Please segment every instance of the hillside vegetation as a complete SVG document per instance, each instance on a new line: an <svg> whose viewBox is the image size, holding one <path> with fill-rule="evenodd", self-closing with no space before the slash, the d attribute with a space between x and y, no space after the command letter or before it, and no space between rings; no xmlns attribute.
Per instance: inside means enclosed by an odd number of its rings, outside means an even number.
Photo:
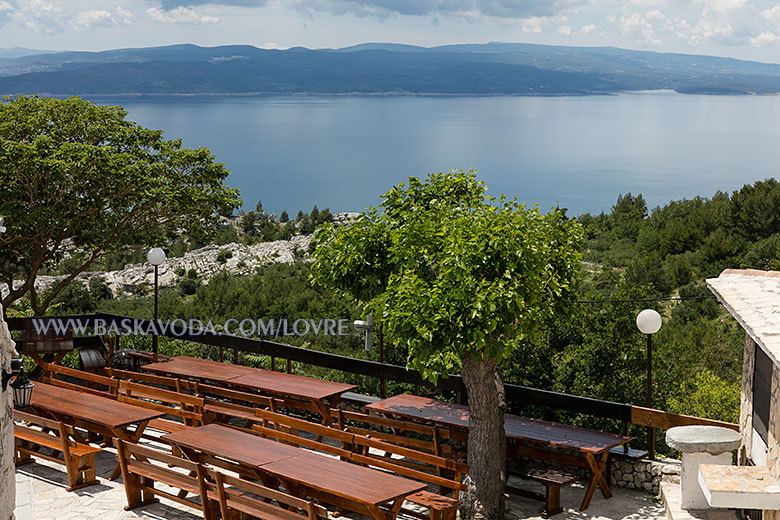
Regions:
<svg viewBox="0 0 780 520"><path fill-rule="evenodd" d="M585 234L584 260L578 289L580 303L559 310L539 334L538 341L520 348L505 379L509 382L613 401L643 405L645 397L645 337L637 330L634 319L641 309L651 307L661 311L665 321L654 342L654 408L735 422L738 418L744 331L716 301L704 284L704 278L717 276L724 268L780 269L780 182L771 179L750 184L730 194L719 192L709 198L680 199L649 211L642 195L622 194L608 213L579 215ZM160 302L161 316L221 320L228 318L358 318L361 310L310 282L309 262L302 260L295 263L263 266L252 276L219 275L214 278L163 289ZM97 283L70 290L53 313L104 311L140 317L151 317L151 296L112 298ZM282 342L364 358L363 337L354 331L347 337L317 336L276 338ZM619 423L544 409L521 403L509 403L515 412L619 431ZM374 394L378 384L350 374L294 364L296 372L349 381ZM168 340L161 342L165 352L216 356L214 349ZM406 352L385 336L386 362L406 365ZM125 338L123 345L148 348L147 338ZM268 367L270 360L245 356L242 361ZM643 429L634 427L631 433L640 447L643 442ZM390 385L390 391L412 390L402 385ZM301 214L298 221L312 220L310 214ZM677 296L690 299L670 301L664 299ZM240 240L247 231L238 230Z"/></svg>

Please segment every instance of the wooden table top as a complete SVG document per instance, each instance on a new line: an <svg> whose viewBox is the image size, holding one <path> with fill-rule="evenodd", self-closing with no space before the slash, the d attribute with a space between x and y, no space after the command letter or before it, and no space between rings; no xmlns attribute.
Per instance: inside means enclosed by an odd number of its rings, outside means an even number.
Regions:
<svg viewBox="0 0 780 520"><path fill-rule="evenodd" d="M249 466L258 467L276 461L300 455L303 451L296 447L284 444L252 434L217 424L210 424L160 436L164 441Z"/></svg>
<svg viewBox="0 0 780 520"><path fill-rule="evenodd" d="M591 453L599 453L625 443L629 438L623 436L575 426L505 414L505 433L508 438L524 440ZM378 412L387 413L463 429L469 429L469 407L408 394L401 394L366 406L366 408Z"/></svg>
<svg viewBox="0 0 780 520"><path fill-rule="evenodd" d="M254 372L230 379L228 383L267 392L290 395L302 398L320 400L337 395L356 388L356 385L328 381L297 375L259 369Z"/></svg>
<svg viewBox="0 0 780 520"><path fill-rule="evenodd" d="M366 504L379 505L416 492L427 487L424 483L411 480L347 462L301 450L301 456L276 461L263 466L262 470L283 480L288 480L331 495Z"/></svg>
<svg viewBox="0 0 780 520"><path fill-rule="evenodd" d="M35 382L31 397L31 405L56 413L112 429L118 428L164 416L165 413L144 408L87 393L64 388L39 382Z"/></svg>
<svg viewBox="0 0 780 520"><path fill-rule="evenodd" d="M244 366L217 362L184 356L179 356L170 361L144 365L143 369L151 372L216 381L222 383L229 383L267 392L295 396L300 398L321 400L354 389L355 385L326 381L314 378Z"/></svg>
<svg viewBox="0 0 780 520"><path fill-rule="evenodd" d="M226 383L232 378L251 373L256 369L249 367L190 357L188 356L179 356L169 361L148 364L142 367L143 370L160 374L168 374L180 377L201 379L219 382Z"/></svg>

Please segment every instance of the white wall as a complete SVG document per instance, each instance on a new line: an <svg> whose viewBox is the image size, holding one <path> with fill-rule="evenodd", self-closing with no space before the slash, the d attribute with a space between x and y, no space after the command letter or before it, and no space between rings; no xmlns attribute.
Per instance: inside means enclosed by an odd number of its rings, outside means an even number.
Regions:
<svg viewBox="0 0 780 520"><path fill-rule="evenodd" d="M14 519L15 499L15 470L13 462L13 454L14 446L12 412L12 392L10 387L4 392L0 392L0 520ZM2 318L4 310L0 304L0 367L10 373L11 368L11 358L15 356L14 344L6 324Z"/></svg>

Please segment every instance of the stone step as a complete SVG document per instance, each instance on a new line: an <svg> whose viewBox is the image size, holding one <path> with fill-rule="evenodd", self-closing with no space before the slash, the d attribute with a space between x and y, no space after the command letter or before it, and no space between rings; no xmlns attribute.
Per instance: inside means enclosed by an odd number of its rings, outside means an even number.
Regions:
<svg viewBox="0 0 780 520"><path fill-rule="evenodd" d="M674 484L667 482L661 482L661 495L668 520L740 520L736 511L726 509L701 511L689 510L683 510L681 507L681 496L679 484Z"/></svg>

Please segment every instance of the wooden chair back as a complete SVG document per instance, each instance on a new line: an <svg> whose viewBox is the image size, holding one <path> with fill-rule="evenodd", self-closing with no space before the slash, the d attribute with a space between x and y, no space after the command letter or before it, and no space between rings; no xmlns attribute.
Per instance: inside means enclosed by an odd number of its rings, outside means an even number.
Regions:
<svg viewBox="0 0 780 520"><path fill-rule="evenodd" d="M212 506L217 498L215 486L206 479L203 465L172 455L122 440L114 439L118 452L118 457L128 502L127 510L146 504L141 498L147 495L158 495L181 504L201 510L205 520L213 520L215 516ZM175 494L154 487L154 482L160 482L183 491L183 493ZM194 493L200 497L200 503L185 499L188 493Z"/></svg>
<svg viewBox="0 0 780 520"><path fill-rule="evenodd" d="M249 430L256 419L255 408L269 409L275 411L278 400L268 396L262 396L257 394L205 384L194 383L196 394L204 398L205 402L205 408L209 422L214 422L232 425L230 421L236 419L243 422L243 427Z"/></svg>
<svg viewBox="0 0 780 520"><path fill-rule="evenodd" d="M255 409L255 414L259 422L253 426L254 432L262 436L293 445L307 448L338 456L343 459L349 459L352 454L350 450L354 438L354 434L301 419L278 413L269 410Z"/></svg>
<svg viewBox="0 0 780 520"><path fill-rule="evenodd" d="M112 368L105 368L104 373L108 376L113 377L117 379L157 386L169 390L181 393L190 392L195 393L198 383L184 379L167 377L143 372L130 371Z"/></svg>
<svg viewBox="0 0 780 520"><path fill-rule="evenodd" d="M207 477L216 483L216 491L219 498L221 514L223 519L235 518L235 511L253 518L271 518L277 520L315 520L328 518L328 513L325 508L310 501L298 498L283 492L213 470L207 469Z"/></svg>
<svg viewBox="0 0 780 520"><path fill-rule="evenodd" d="M184 424L191 426L200 426L203 422L204 399L199 397L156 387L124 380L119 380L118 385L118 400L127 403L158 411L164 412L169 415L181 418Z"/></svg>
<svg viewBox="0 0 780 520"><path fill-rule="evenodd" d="M468 473L469 467L464 463L432 454L412 449L368 436L355 434L353 441L353 452L350 458L353 462L390 471L399 475L439 486L450 491L453 497L457 500L460 490L466 490L466 486L462 482L463 476Z"/></svg>
<svg viewBox="0 0 780 520"><path fill-rule="evenodd" d="M84 392L113 399L116 399L118 392L118 381L112 378L89 372L79 370L52 363L46 363L43 367L44 370L41 376L41 381L50 384L73 390ZM77 380L77 384L66 379Z"/></svg>

